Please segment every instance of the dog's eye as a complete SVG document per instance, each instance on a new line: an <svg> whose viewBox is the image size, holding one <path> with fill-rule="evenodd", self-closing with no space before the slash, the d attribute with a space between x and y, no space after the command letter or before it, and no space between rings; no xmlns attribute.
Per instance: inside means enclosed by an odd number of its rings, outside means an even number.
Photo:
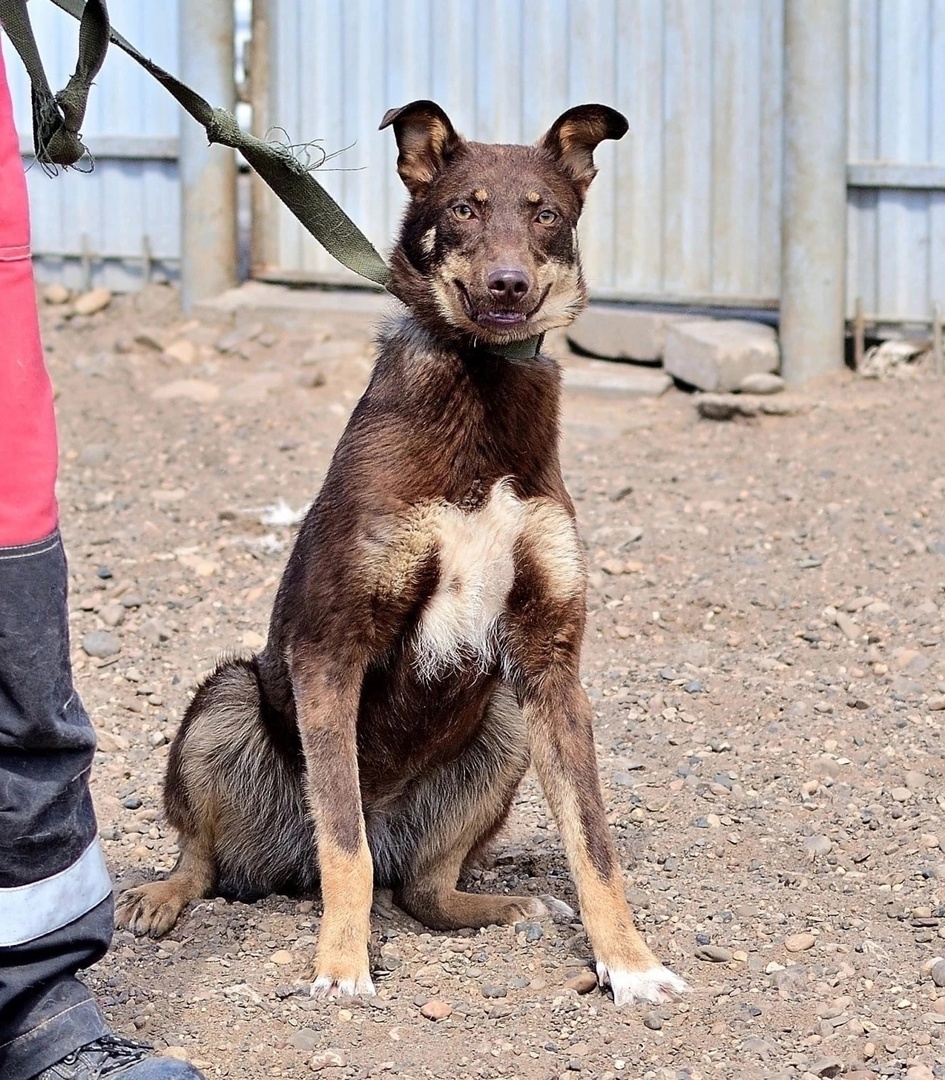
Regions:
<svg viewBox="0 0 945 1080"><path fill-rule="evenodd" d="M474 213L471 207L466 204L459 204L451 208L454 216L460 220L469 220L474 217Z"/></svg>
<svg viewBox="0 0 945 1080"><path fill-rule="evenodd" d="M536 221L541 224L546 225L551 225L557 220L558 216L555 212L549 209L543 209L537 216Z"/></svg>

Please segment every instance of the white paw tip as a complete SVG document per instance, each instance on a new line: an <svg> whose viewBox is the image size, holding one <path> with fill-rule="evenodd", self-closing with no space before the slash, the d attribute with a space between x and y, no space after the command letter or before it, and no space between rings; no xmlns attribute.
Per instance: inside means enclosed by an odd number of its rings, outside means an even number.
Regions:
<svg viewBox="0 0 945 1080"><path fill-rule="evenodd" d="M609 968L604 962L597 962L598 981L602 986L610 985L616 1005L639 1003L662 1004L677 1000L690 990L689 986L683 979L661 965L642 971L634 971L618 968Z"/></svg>
<svg viewBox="0 0 945 1080"><path fill-rule="evenodd" d="M376 991L374 985L370 977L366 975L353 979L336 979L326 975L317 977L310 986L310 997L339 997L376 996Z"/></svg>
<svg viewBox="0 0 945 1080"><path fill-rule="evenodd" d="M543 894L540 899L554 921L572 921L576 916L574 909L566 903L549 894Z"/></svg>

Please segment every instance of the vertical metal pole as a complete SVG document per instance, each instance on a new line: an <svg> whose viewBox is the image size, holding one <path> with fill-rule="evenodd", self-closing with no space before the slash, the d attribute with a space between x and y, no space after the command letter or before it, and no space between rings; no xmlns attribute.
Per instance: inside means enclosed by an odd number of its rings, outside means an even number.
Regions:
<svg viewBox="0 0 945 1080"><path fill-rule="evenodd" d="M186 311L199 301L215 295L234 285L237 279L237 220L235 151L224 146L208 146L205 130L182 110L181 117L180 162L182 185L182 221L181 304ZM214 106L232 111L235 106L234 42L233 0L179 0L180 79L195 89Z"/></svg>
<svg viewBox="0 0 945 1080"><path fill-rule="evenodd" d="M845 299L848 17L847 0L784 0L784 140L781 251L781 313L780 322L782 373L787 381L797 383L844 366Z"/></svg>
<svg viewBox="0 0 945 1080"><path fill-rule="evenodd" d="M252 0L252 29L249 79L252 110L252 133L263 140L268 137L271 123L270 108L272 97L270 74L270 27L274 5L270 0ZM251 179L250 276L262 276L278 264L278 201L266 183L253 171Z"/></svg>

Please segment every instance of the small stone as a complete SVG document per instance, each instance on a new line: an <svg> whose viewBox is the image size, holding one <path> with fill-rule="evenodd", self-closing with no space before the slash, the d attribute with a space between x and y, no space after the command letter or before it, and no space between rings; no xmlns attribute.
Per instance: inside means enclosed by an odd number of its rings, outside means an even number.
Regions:
<svg viewBox="0 0 945 1080"><path fill-rule="evenodd" d="M645 1027L651 1030L661 1030L663 1025L663 1020L659 1013L655 1011L646 1013L643 1019L643 1023Z"/></svg>
<svg viewBox="0 0 945 1080"><path fill-rule="evenodd" d="M945 710L945 695L937 695L929 698L927 705L928 711L941 711Z"/></svg>
<svg viewBox="0 0 945 1080"><path fill-rule="evenodd" d="M920 1063L910 1066L905 1075L905 1080L935 1080L935 1074L929 1066Z"/></svg>
<svg viewBox="0 0 945 1080"><path fill-rule="evenodd" d="M146 620L139 626L139 634L148 644L157 645L170 639L171 631L163 624L155 620Z"/></svg>
<svg viewBox="0 0 945 1080"><path fill-rule="evenodd" d="M109 305L112 299L112 292L106 288L100 287L91 290L79 296L73 304L73 309L76 314L84 316L90 316L102 310Z"/></svg>
<svg viewBox="0 0 945 1080"><path fill-rule="evenodd" d="M183 338L172 342L163 350L164 355L184 365L190 365L195 361L197 354L197 349L193 342Z"/></svg>
<svg viewBox="0 0 945 1080"><path fill-rule="evenodd" d="M43 289L43 298L46 303L52 305L61 305L68 302L70 298L70 291L60 283L52 283Z"/></svg>
<svg viewBox="0 0 945 1080"><path fill-rule="evenodd" d="M541 940L544 934L543 928L540 924L532 922L518 922L514 928L516 933L523 933L526 942L533 943Z"/></svg>
<svg viewBox="0 0 945 1080"><path fill-rule="evenodd" d="M124 621L125 615L125 607L120 603L104 605L99 611L99 616L106 625L110 627L117 627Z"/></svg>
<svg viewBox="0 0 945 1080"><path fill-rule="evenodd" d="M896 802L908 802L912 797L912 793L908 787L897 787L890 790L890 797Z"/></svg>
<svg viewBox="0 0 945 1080"><path fill-rule="evenodd" d="M785 382L779 375L767 372L755 372L744 377L736 388L736 392L761 395L769 395L782 392L785 388Z"/></svg>
<svg viewBox="0 0 945 1080"><path fill-rule="evenodd" d="M696 959L708 962L717 963L729 963L733 958L733 954L731 950L725 947L710 945L701 945L695 950L695 954Z"/></svg>
<svg viewBox="0 0 945 1080"><path fill-rule="evenodd" d="M483 997L490 999L505 998L509 992L506 986L499 984L483 983L480 990Z"/></svg>
<svg viewBox="0 0 945 1080"><path fill-rule="evenodd" d="M312 1071L319 1071L328 1068L341 1068L345 1066L346 1060L342 1051L334 1049L327 1049L316 1055L312 1058L309 1064Z"/></svg>
<svg viewBox="0 0 945 1080"><path fill-rule="evenodd" d="M150 492L151 499L158 505L168 505L179 501L185 498L187 494L185 489L179 487L168 489L155 489Z"/></svg>
<svg viewBox="0 0 945 1080"><path fill-rule="evenodd" d="M270 959L275 965L285 966L293 963L294 957L292 953L288 950L280 949L273 953Z"/></svg>
<svg viewBox="0 0 945 1080"><path fill-rule="evenodd" d="M751 399L732 394L716 393L700 393L695 400L697 411L702 418L720 421L728 421L740 416L745 417L751 417L757 415L758 409Z"/></svg>
<svg viewBox="0 0 945 1080"><path fill-rule="evenodd" d="M128 741L124 736L114 733L102 730L96 730L96 749L101 752L106 753L112 753L129 749Z"/></svg>
<svg viewBox="0 0 945 1080"><path fill-rule="evenodd" d="M839 1058L825 1056L815 1061L810 1067L809 1071L818 1077L826 1077L831 1078L840 1075L843 1069L843 1063Z"/></svg>
<svg viewBox="0 0 945 1080"><path fill-rule="evenodd" d="M157 401L187 400L199 403L209 403L217 400L220 395L220 388L216 385L205 380L197 379L182 379L167 383L152 392L151 397Z"/></svg>
<svg viewBox="0 0 945 1080"><path fill-rule="evenodd" d="M832 849L833 845L831 841L828 837L821 835L818 835L807 838L804 842L804 847L809 859L813 860L819 857L826 856Z"/></svg>
<svg viewBox="0 0 945 1080"><path fill-rule="evenodd" d="M295 1031L288 1037L286 1041L288 1045L305 1052L310 1052L316 1049L320 1041L321 1037L317 1031L311 1028L305 1027Z"/></svg>
<svg viewBox="0 0 945 1080"><path fill-rule="evenodd" d="M564 987L576 991L579 995L584 995L597 988L598 981L595 973L589 969L585 969L564 981Z"/></svg>
<svg viewBox="0 0 945 1080"><path fill-rule="evenodd" d="M107 631L99 630L93 630L84 635L81 642L82 649L89 656L95 658L107 658L121 652L121 643L115 636Z"/></svg>
<svg viewBox="0 0 945 1080"><path fill-rule="evenodd" d="M230 330L219 338L216 343L216 348L223 353L240 352L242 346L247 345L264 332L263 324L257 323L246 327Z"/></svg>
<svg viewBox="0 0 945 1080"><path fill-rule="evenodd" d="M787 936L784 942L784 946L787 951L793 953L802 952L811 949L816 943L816 937L811 933L806 932Z"/></svg>
<svg viewBox="0 0 945 1080"><path fill-rule="evenodd" d="M163 731L152 731L148 736L148 745L155 749L166 744L168 741L167 737Z"/></svg>
<svg viewBox="0 0 945 1080"><path fill-rule="evenodd" d="M421 1015L430 1020L435 1022L448 1018L452 1013L452 1007L445 1001L434 998L426 1002L420 1009Z"/></svg>
<svg viewBox="0 0 945 1080"><path fill-rule="evenodd" d="M938 987L945 987L945 958L938 958L932 966L929 973L934 984Z"/></svg>

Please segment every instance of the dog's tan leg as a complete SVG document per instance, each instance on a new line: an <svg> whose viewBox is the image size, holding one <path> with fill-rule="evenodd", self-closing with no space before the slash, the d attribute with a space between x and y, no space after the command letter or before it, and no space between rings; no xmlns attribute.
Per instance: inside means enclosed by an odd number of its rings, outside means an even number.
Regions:
<svg viewBox="0 0 945 1080"><path fill-rule="evenodd" d="M127 890L121 895L116 905L116 925L130 930L137 936L162 937L172 929L183 910L191 901L210 895L216 877L211 844L208 837L181 837L181 853L176 866L167 880L150 883Z"/></svg>
<svg viewBox="0 0 945 1080"><path fill-rule="evenodd" d="M625 897L622 876L608 827L601 795L593 740L591 707L574 671L553 668L523 690L523 711L529 733L532 759L561 834L578 890L582 919L596 957L599 982L611 985L616 1004L642 1001L657 1003L671 1000L686 990L685 982L660 964L635 928Z"/></svg>
<svg viewBox="0 0 945 1080"><path fill-rule="evenodd" d="M299 725L307 767L307 795L315 827L323 906L311 994L318 996L375 994L369 971L368 948L373 887L373 863L366 839L357 765L356 726L362 671L356 664L345 669L333 667L314 657L294 663L293 680Z"/></svg>
<svg viewBox="0 0 945 1080"><path fill-rule="evenodd" d="M636 929L623 890L623 879L607 826L595 761L591 706L578 680L558 671L525 693L523 704L531 748L531 756L563 840L578 890L582 919L597 960L597 975L602 985L610 984L616 1004L637 1001L667 1001L684 992L687 984L657 961Z"/></svg>
<svg viewBox="0 0 945 1080"><path fill-rule="evenodd" d="M582 919L596 957L599 982L611 985L616 1004L640 1001L659 1003L675 997L686 989L684 981L661 965L636 930L625 896L623 881L602 801L593 737L593 713L579 679L580 653L585 618L583 561L572 522L559 511L538 521L545 526L532 534L520 549L506 627L513 681L524 716L532 760L561 835L578 891Z"/></svg>

